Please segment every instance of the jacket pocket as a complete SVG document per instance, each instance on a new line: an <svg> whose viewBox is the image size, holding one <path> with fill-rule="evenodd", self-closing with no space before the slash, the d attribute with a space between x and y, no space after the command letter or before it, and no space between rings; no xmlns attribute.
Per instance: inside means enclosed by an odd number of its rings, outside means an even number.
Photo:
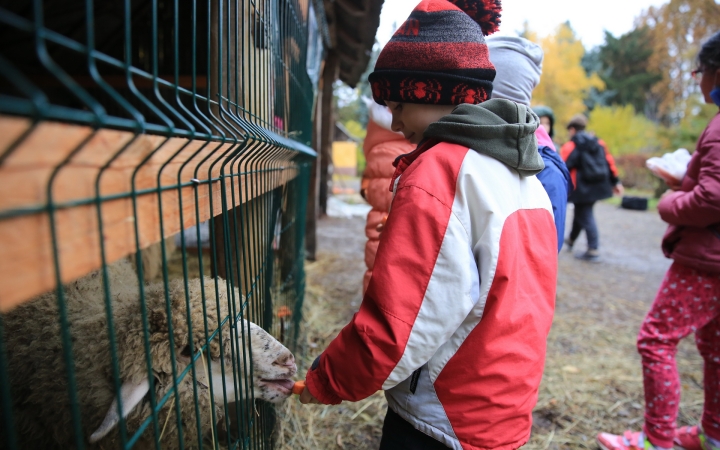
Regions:
<svg viewBox="0 0 720 450"><path fill-rule="evenodd" d="M411 377L410 384L410 393L415 394L420 376L422 369L422 365L421 367L414 371Z"/></svg>

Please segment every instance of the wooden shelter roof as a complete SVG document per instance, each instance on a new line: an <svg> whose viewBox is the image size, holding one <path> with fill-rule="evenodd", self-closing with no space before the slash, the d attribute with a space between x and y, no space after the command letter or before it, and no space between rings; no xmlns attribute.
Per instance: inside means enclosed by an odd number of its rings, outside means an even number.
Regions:
<svg viewBox="0 0 720 450"><path fill-rule="evenodd" d="M339 55L339 79L353 88L358 82L361 76L367 67L372 51L379 22L383 0L323 0L329 30L330 47Z"/></svg>

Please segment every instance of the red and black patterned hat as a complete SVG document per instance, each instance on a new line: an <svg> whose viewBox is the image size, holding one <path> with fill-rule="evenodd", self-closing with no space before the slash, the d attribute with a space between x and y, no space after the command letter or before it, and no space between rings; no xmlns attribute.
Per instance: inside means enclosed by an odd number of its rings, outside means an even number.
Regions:
<svg viewBox="0 0 720 450"><path fill-rule="evenodd" d="M369 75L374 101L384 105L386 100L409 103L444 104L480 103L490 98L495 72L484 37L498 30L501 8L500 0L422 0L390 40L379 55L374 72Z"/></svg>

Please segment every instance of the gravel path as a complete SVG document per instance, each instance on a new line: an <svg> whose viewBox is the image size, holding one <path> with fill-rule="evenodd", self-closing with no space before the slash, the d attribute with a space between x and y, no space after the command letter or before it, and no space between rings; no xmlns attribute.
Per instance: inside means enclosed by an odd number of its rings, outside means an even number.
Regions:
<svg viewBox="0 0 720 450"><path fill-rule="evenodd" d="M559 256L558 297L556 314L562 314L577 310L584 311L613 311L612 305L619 301L629 301L644 313L650 305L671 261L664 257L660 248L662 237L666 227L655 211L642 212L626 210L601 202L596 205L595 214L599 229L601 258L599 262L587 262L573 258L573 253L580 254L587 249L584 231L570 252L565 246ZM596 318L602 321L628 321L639 326L635 315L620 315L609 313L606 318L604 314ZM569 206L565 235L569 234L572 222L572 205Z"/></svg>
<svg viewBox="0 0 720 450"><path fill-rule="evenodd" d="M595 435L601 431L620 433L627 429L638 429L642 426L643 398L640 360L635 347L636 336L641 323L671 262L663 256L660 245L666 226L655 211L630 211L602 202L596 205L595 214L599 229L601 261L587 262L573 258L573 252L579 254L586 250L584 232L571 252L566 248L560 253L556 309L553 325L548 341L548 352L539 401L535 409L533 433L528 449L559 449L596 448ZM702 364L691 338L681 343L678 359L683 388L679 422L683 424L693 423L700 418L702 399ZM566 232L570 231L572 212L570 204Z"/></svg>

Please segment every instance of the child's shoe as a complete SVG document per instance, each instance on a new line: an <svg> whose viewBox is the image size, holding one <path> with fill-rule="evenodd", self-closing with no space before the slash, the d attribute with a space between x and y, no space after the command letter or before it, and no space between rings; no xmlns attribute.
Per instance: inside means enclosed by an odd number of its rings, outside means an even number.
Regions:
<svg viewBox="0 0 720 450"><path fill-rule="evenodd" d="M623 433L623 435L615 435L607 433L598 433L597 440L599 447L603 450L655 450L655 448L647 439L642 432L633 432L629 430Z"/></svg>
<svg viewBox="0 0 720 450"><path fill-rule="evenodd" d="M720 446L713 445L703 432L699 426L685 426L675 430L675 434L674 443L685 450L720 450Z"/></svg>
<svg viewBox="0 0 720 450"><path fill-rule="evenodd" d="M568 250L569 251L571 252L574 244L574 240L571 240L568 236L566 239L565 237L564 243Z"/></svg>
<svg viewBox="0 0 720 450"><path fill-rule="evenodd" d="M599 261L600 257L600 255L597 249L588 249L585 253L577 255L576 254L576 258L587 261L594 262Z"/></svg>

